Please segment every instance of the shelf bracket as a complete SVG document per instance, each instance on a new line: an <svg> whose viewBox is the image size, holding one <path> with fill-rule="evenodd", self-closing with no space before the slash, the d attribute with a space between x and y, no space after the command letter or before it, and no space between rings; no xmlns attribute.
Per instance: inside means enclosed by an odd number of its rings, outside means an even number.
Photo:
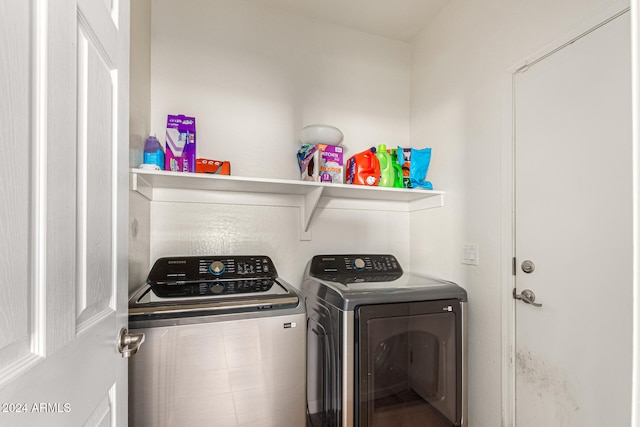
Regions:
<svg viewBox="0 0 640 427"><path fill-rule="evenodd" d="M323 187L317 187L304 194L300 211L301 217L300 240L311 240L311 232L309 231L309 227L311 220L323 191Z"/></svg>
<svg viewBox="0 0 640 427"><path fill-rule="evenodd" d="M131 190L137 192L151 201L153 200L153 189L152 185L148 182L141 176L138 174L133 174L131 178Z"/></svg>
<svg viewBox="0 0 640 427"><path fill-rule="evenodd" d="M444 198L442 194L440 194L433 197L411 201L408 205L410 212L428 209L440 207L444 206Z"/></svg>

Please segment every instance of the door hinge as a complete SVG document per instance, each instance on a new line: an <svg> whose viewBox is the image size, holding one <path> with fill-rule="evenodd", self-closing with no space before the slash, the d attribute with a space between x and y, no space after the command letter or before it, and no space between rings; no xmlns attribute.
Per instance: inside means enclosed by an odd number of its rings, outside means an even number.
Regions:
<svg viewBox="0 0 640 427"><path fill-rule="evenodd" d="M512 259L512 275L515 276L516 274L516 259L514 256Z"/></svg>

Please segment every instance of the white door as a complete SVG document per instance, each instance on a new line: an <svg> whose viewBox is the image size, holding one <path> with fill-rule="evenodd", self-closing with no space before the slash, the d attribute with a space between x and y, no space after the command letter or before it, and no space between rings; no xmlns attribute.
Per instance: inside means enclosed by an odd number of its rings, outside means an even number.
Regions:
<svg viewBox="0 0 640 427"><path fill-rule="evenodd" d="M116 348L117 333L126 323L127 274L128 92L129 0L24 0L3 2L0 11L0 144L2 159L0 170L0 342L0 426L36 426L127 425L127 359L122 359Z"/></svg>
<svg viewBox="0 0 640 427"><path fill-rule="evenodd" d="M521 427L560 426L593 427L630 425L632 347L632 224L630 17L628 12L576 39L515 76L515 281L517 293L534 292L538 307L520 300L516 302L516 426ZM523 265L527 260L532 262L529 273L524 272Z"/></svg>

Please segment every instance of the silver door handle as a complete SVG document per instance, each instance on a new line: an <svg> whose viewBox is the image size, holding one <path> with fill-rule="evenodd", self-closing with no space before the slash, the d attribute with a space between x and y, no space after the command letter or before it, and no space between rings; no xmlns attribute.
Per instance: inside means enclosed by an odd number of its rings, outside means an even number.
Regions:
<svg viewBox="0 0 640 427"><path fill-rule="evenodd" d="M536 297L534 292L528 289L523 290L522 293L518 294L517 295L516 290L514 287L513 292L513 298L519 300L521 300L526 303L532 305L536 307L540 307L543 305L539 303L535 303L535 299Z"/></svg>
<svg viewBox="0 0 640 427"><path fill-rule="evenodd" d="M118 345L118 350L121 354L123 358L127 358L133 356L139 349L145 339L145 335L143 333L133 334L129 334L126 328L122 328L119 333L117 341Z"/></svg>

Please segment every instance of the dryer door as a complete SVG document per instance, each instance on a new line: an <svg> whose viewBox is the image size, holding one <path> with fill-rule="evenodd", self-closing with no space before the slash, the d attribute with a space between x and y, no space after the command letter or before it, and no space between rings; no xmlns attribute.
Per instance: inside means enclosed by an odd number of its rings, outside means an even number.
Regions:
<svg viewBox="0 0 640 427"><path fill-rule="evenodd" d="M361 306L356 310L358 330L356 395L359 399L356 411L356 426L399 426L426 425L434 427L448 427L461 425L462 376L461 309L459 300L439 300L418 302Z"/></svg>

